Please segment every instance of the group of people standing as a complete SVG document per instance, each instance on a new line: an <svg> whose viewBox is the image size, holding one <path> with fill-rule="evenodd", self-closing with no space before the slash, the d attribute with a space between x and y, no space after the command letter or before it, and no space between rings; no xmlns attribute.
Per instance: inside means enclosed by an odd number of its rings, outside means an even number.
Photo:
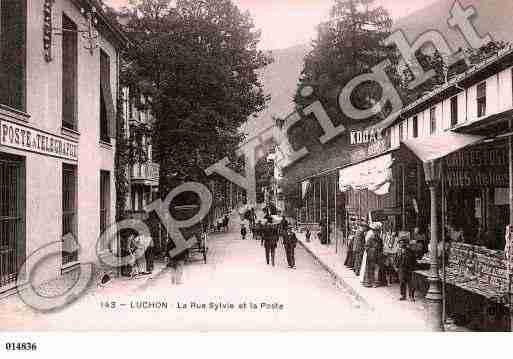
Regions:
<svg viewBox="0 0 513 359"><path fill-rule="evenodd" d="M295 248L297 244L297 237L285 217L278 223L273 223L273 217L267 214L264 220L265 224L260 220L256 222L252 229L254 239L260 242L261 246L263 246L265 250L265 256L267 265L275 266L275 255L278 244L281 238L284 246L288 267L292 269L296 269L295 260ZM241 228L241 233L242 239L245 239L246 231L244 225Z"/></svg>
<svg viewBox="0 0 513 359"><path fill-rule="evenodd" d="M407 291L410 299L414 301L415 291L411 281L411 276L416 264L417 256L415 252L409 245L409 239L405 237L398 239L399 247L392 262L388 261L384 253L384 248L382 232L383 226L381 222L376 222L369 224L365 222L360 222L357 230L354 235L349 237L347 256L344 264L355 272L364 287L377 287L389 285L389 279L396 271L400 284L400 300L406 300Z"/></svg>

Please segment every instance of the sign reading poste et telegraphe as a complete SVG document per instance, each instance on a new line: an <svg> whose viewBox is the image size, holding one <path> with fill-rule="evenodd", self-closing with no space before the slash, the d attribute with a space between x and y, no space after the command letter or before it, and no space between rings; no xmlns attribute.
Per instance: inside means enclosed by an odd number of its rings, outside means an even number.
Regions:
<svg viewBox="0 0 513 359"><path fill-rule="evenodd" d="M74 161L78 161L78 143L74 141L58 136L44 132L39 130L3 120L0 120L0 145L18 149L61 158Z"/></svg>

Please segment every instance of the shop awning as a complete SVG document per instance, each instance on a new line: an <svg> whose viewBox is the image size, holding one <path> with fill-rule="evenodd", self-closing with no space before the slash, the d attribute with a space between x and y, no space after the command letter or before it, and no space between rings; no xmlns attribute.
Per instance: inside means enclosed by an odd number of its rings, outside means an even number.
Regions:
<svg viewBox="0 0 513 359"><path fill-rule="evenodd" d="M340 191L344 192L352 188L358 190L367 189L381 195L388 193L390 183L392 179L391 169L393 161L391 154L388 154L342 169L339 174L339 185Z"/></svg>
<svg viewBox="0 0 513 359"><path fill-rule="evenodd" d="M425 163L437 160L467 147L478 143L484 140L484 136L456 133L448 131L442 134L423 138L411 139L405 140L401 142L401 150L406 148L414 154L421 161Z"/></svg>

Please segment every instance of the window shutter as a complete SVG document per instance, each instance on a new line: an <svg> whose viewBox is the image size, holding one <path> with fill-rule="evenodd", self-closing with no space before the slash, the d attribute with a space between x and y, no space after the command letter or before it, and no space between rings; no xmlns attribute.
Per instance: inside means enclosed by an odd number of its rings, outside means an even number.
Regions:
<svg viewBox="0 0 513 359"><path fill-rule="evenodd" d="M107 54L102 51L100 58L100 76L101 92L105 105L107 114L108 124L109 138L116 138L116 112L113 100L111 87L110 84L110 60Z"/></svg>
<svg viewBox="0 0 513 359"><path fill-rule="evenodd" d="M25 49L26 41L26 17L25 13L26 1L0 0L0 67L0 80L1 84L0 89L0 102L11 107L21 110L25 110L25 75L26 53Z"/></svg>

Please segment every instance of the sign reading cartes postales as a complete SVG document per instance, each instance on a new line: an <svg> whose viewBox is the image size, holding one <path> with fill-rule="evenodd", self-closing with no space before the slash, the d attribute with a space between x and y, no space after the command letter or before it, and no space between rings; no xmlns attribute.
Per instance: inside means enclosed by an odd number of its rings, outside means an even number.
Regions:
<svg viewBox="0 0 513 359"><path fill-rule="evenodd" d="M37 153L61 158L74 161L78 161L78 143L62 137L51 134L21 125L2 120L0 123L0 145Z"/></svg>

